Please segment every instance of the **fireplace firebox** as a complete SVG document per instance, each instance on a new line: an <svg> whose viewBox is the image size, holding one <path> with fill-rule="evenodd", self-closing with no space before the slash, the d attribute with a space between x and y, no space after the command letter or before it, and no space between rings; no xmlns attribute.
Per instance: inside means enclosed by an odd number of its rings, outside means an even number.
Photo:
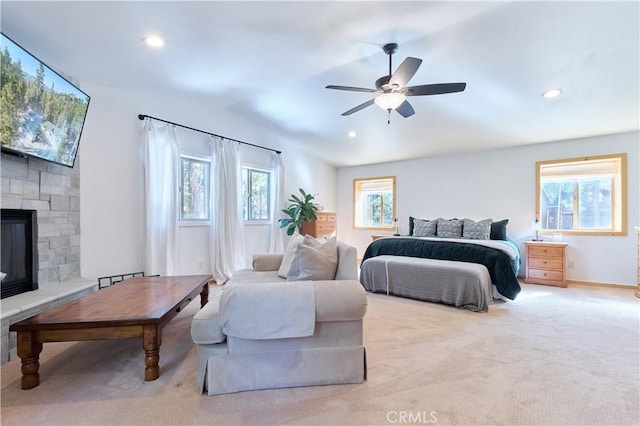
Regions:
<svg viewBox="0 0 640 426"><path fill-rule="evenodd" d="M33 290L38 289L38 254L37 243L38 239L37 224L37 210L1 209L0 258L0 270L3 278L1 282L1 299Z"/></svg>

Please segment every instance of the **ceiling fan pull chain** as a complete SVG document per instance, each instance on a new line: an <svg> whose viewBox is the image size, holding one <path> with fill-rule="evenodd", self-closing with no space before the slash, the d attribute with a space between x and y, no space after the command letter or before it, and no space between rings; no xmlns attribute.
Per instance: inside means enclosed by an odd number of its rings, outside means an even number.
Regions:
<svg viewBox="0 0 640 426"><path fill-rule="evenodd" d="M390 122L391 109L386 110L388 111L388 124L389 126Z"/></svg>

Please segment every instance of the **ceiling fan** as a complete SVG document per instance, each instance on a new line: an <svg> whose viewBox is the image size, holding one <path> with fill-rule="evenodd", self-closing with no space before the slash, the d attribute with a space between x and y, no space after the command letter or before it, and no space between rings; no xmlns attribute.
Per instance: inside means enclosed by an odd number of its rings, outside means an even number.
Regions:
<svg viewBox="0 0 640 426"><path fill-rule="evenodd" d="M437 95L465 91L466 83L451 83L423 85L406 87L406 85L415 74L423 61L419 58L407 57L392 75L392 56L398 49L398 43L388 43L381 48L389 57L389 74L378 79L375 83L375 89L346 86L330 85L326 86L327 89L332 89L349 91L377 93L377 96L341 114L343 116L349 115L375 104L391 113L391 110L395 110L402 116L406 118L415 114L415 110L406 99L407 96Z"/></svg>

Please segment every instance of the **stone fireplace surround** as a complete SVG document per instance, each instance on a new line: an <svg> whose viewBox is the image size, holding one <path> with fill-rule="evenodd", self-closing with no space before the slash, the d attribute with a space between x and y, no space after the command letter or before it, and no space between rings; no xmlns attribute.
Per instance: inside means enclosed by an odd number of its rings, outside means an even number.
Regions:
<svg viewBox="0 0 640 426"><path fill-rule="evenodd" d="M2 153L1 159L2 193L2 208L33 210L37 210L38 232L38 280L39 288L45 288L53 284L80 277L80 197L79 166L70 168L31 158L27 159Z"/></svg>
<svg viewBox="0 0 640 426"><path fill-rule="evenodd" d="M38 234L38 290L21 294L3 299L0 305L0 313L2 328L2 352L1 363L15 357L15 333L8 334L9 325L57 305L97 290L97 284L80 277L80 192L79 159L73 169L33 158L24 158L2 153L0 166L2 181L1 202L2 208L33 210L37 210Z"/></svg>

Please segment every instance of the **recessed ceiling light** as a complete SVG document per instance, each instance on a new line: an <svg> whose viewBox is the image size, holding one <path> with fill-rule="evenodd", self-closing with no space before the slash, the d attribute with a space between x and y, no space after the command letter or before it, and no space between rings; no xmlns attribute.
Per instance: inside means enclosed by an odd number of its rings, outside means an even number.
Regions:
<svg viewBox="0 0 640 426"><path fill-rule="evenodd" d="M154 35L150 35L143 38L143 41L148 45L154 47L161 47L164 45L164 41L161 37Z"/></svg>
<svg viewBox="0 0 640 426"><path fill-rule="evenodd" d="M357 135L357 134L354 130L348 132L348 136L351 138L355 138Z"/></svg>
<svg viewBox="0 0 640 426"><path fill-rule="evenodd" d="M563 92L559 89L551 89L546 91L541 95L545 98L549 99L554 98L560 95Z"/></svg>

